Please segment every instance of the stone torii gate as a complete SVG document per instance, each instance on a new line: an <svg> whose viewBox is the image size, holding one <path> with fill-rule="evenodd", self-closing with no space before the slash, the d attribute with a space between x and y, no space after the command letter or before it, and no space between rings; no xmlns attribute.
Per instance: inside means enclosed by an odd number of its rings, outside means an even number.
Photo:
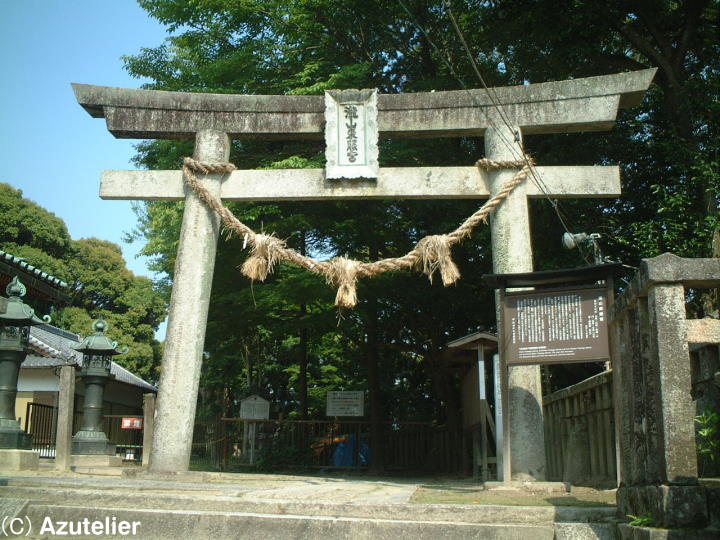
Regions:
<svg viewBox="0 0 720 540"><path fill-rule="evenodd" d="M654 69L605 76L487 90L471 90L377 96L377 123L380 137L421 137L484 136L487 159L516 161L522 154L521 135L608 130L614 125L618 109L639 105L654 75ZM146 200L182 200L186 201L177 257L157 405L150 471L173 472L188 470L211 285L220 219L184 185L181 171L104 171L99 195L105 199ZM250 138L286 139L324 137L325 105L323 96L272 96L204 94L126 89L72 84L78 101L92 117L106 119L108 129L116 138L195 138L194 159L206 163L228 161L231 139ZM237 170L224 177L213 173L199 178L210 193L227 201L424 198L484 198L495 194L516 171L508 170L484 172L475 167L380 168L377 179L327 180L324 170ZM533 271L527 197L617 197L621 192L618 166L562 167L537 167L536 171L545 191L529 180L517 187L496 211L491 220L493 263L494 274ZM543 480L545 463L539 367L510 367L509 417L513 441L511 460L514 478Z"/></svg>

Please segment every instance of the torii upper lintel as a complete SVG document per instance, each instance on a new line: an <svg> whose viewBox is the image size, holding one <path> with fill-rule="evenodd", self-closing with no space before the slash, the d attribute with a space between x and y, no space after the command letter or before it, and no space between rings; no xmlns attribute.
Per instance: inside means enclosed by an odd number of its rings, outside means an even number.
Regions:
<svg viewBox="0 0 720 540"><path fill-rule="evenodd" d="M490 96L496 99L503 108L505 120L528 134L608 130L614 125L618 109L638 105L656 72L655 68L639 71L570 80L499 88L400 94L382 94L378 96L378 126L381 137L438 137L483 135L486 128L502 121ZM106 119L109 131L117 138L191 138L202 129L212 129L226 133L232 138L254 138L287 139L324 137L324 96L302 96L213 94L115 88L72 83L78 103L93 117Z"/></svg>

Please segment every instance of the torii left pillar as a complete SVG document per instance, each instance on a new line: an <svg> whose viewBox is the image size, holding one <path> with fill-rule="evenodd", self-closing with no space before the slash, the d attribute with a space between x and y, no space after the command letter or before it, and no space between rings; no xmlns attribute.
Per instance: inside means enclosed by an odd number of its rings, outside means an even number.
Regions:
<svg viewBox="0 0 720 540"><path fill-rule="evenodd" d="M192 443L196 404L205 337L210 295L220 226L219 216L206 205L189 189L185 199L185 206L174 275L165 347L156 408L152 450L149 469L156 472L188 471ZM226 133L213 130L203 130L196 133L194 158L200 162L211 163L228 162L231 141ZM209 191L219 197L222 175L214 174L198 178ZM196 299L196 303L186 302L188 298Z"/></svg>

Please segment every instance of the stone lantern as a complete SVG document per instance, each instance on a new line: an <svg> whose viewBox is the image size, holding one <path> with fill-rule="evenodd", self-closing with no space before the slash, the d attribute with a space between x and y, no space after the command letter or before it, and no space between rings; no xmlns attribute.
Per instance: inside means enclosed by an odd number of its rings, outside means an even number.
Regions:
<svg viewBox="0 0 720 540"><path fill-rule="evenodd" d="M30 334L30 327L50 321L47 315L44 321L35 316L34 310L22 301L22 297L26 294L26 288L15 276L5 289L8 296L5 312L0 314L0 449L23 450L31 450L31 436L22 430L19 423L15 417L15 406L20 366L27 354Z"/></svg>
<svg viewBox="0 0 720 540"><path fill-rule="evenodd" d="M75 349L83 354L82 366L80 372L80 376L83 381L85 389L85 394L81 427L72 440L72 455L94 455L115 456L115 445L110 443L101 426L104 390L106 383L114 377L110 372L112 356L123 353L117 349L117 342L111 340L104 334L108 326L106 321L99 319L93 323L94 334L87 337Z"/></svg>

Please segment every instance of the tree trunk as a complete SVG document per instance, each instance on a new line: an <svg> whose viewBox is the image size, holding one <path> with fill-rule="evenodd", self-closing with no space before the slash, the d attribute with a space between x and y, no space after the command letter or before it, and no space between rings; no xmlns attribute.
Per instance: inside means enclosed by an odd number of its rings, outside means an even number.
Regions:
<svg viewBox="0 0 720 540"><path fill-rule="evenodd" d="M371 450L370 471L374 473L382 473L384 469L383 458L384 436L382 427L382 398L380 386L378 330L377 299L374 295L368 299L367 343L366 352L366 360L369 391L370 419Z"/></svg>
<svg viewBox="0 0 720 540"><path fill-rule="evenodd" d="M368 313L366 325L367 336L366 357L370 407L371 434L371 458L369 468L372 473L382 473L384 469L383 456L384 442L381 387L380 383L378 321L378 314L377 293L368 286ZM376 260L380 257L376 238L374 236L370 243L369 250L370 260Z"/></svg>
<svg viewBox="0 0 720 540"><path fill-rule="evenodd" d="M300 350L298 382L298 397L300 412L300 416L302 420L306 420L308 417L308 387L307 380L308 354L307 331L302 329L300 336L300 342L299 346ZM303 311L305 310L306 306L302 304Z"/></svg>
<svg viewBox="0 0 720 540"><path fill-rule="evenodd" d="M308 417L308 382L307 378L308 358L308 334L307 329L303 326L300 332L299 354L298 397L301 419L305 421ZM303 231L300 236L300 253L305 257L307 249L305 232ZM307 304L300 304L300 316L304 325L304 320L307 314Z"/></svg>

